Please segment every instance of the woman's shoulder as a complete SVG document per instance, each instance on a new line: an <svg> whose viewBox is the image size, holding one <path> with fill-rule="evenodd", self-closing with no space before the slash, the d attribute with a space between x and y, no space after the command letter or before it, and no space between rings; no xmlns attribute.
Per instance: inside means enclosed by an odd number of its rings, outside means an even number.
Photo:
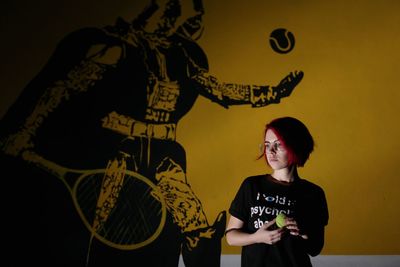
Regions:
<svg viewBox="0 0 400 267"><path fill-rule="evenodd" d="M258 174L256 175L252 175L247 177L242 181L241 186L243 188L248 188L246 189L253 188L258 188L261 186L262 186L267 182L268 182L266 178L268 176L265 174Z"/></svg>
<svg viewBox="0 0 400 267"><path fill-rule="evenodd" d="M259 175L254 175L246 177L243 181L243 184L252 184L259 181L265 177L267 175L263 174L257 174Z"/></svg>
<svg viewBox="0 0 400 267"><path fill-rule="evenodd" d="M297 184L300 189L305 191L309 191L313 192L320 193L324 194L324 191L322 187L316 183L315 182L311 182L310 180L302 178L298 178Z"/></svg>

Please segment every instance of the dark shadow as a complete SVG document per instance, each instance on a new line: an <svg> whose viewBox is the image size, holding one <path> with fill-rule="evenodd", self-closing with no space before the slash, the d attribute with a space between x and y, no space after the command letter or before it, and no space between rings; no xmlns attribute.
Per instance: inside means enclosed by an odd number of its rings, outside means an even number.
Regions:
<svg viewBox="0 0 400 267"><path fill-rule="evenodd" d="M194 15L179 25L174 25L180 14L180 2L171 0L161 7L154 0L132 21L117 20L116 24L102 28L85 28L67 35L59 44L46 65L26 87L1 121L0 143L4 168L3 173L9 173L7 188L12 196L6 212L10 215L10 247L17 256L23 249L28 256L14 258L16 264L26 262L48 266L136 266L141 263L146 266L177 266L180 253L186 266L220 266L221 242L226 222L226 214L223 209L215 219L210 221L186 176L186 161L185 150L176 140L177 124L190 110L199 96L205 97L226 108L232 105L248 105L262 107L280 102L282 98L288 97L304 76L302 72L289 73L277 86L236 84L221 82L208 72L208 62L206 54L196 42L203 30L202 19L204 12L202 1L193 0ZM153 29L149 28L151 18L157 20Z"/></svg>

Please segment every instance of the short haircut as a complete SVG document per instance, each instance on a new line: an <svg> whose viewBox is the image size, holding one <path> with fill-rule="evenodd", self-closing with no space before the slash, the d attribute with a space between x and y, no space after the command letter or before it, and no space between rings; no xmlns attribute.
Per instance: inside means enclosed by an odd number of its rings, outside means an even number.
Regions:
<svg viewBox="0 0 400 267"><path fill-rule="evenodd" d="M280 141L286 150L288 154L288 165L295 165L301 167L305 164L314 148L314 141L312 136L306 126L299 120L295 118L291 117L281 117L273 120L266 125L265 134L267 130L272 130ZM265 154L265 145L264 147L264 156Z"/></svg>

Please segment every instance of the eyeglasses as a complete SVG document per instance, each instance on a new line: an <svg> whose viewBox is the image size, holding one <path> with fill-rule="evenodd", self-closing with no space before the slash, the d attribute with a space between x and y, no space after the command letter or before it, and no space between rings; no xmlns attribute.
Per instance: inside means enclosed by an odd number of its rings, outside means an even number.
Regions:
<svg viewBox="0 0 400 267"><path fill-rule="evenodd" d="M264 144L266 153L267 152L272 152L270 151L279 152L285 151L285 150L281 143L279 142L281 141L276 141L272 142L265 142Z"/></svg>

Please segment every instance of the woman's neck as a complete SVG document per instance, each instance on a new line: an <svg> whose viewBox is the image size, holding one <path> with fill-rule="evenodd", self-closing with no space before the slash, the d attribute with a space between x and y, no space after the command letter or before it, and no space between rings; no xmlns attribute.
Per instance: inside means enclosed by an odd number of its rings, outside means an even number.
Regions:
<svg viewBox="0 0 400 267"><path fill-rule="evenodd" d="M289 182L293 182L298 175L296 166L294 166L294 165L289 167L277 170L274 170L272 174L271 175L273 178L279 181L291 183Z"/></svg>

